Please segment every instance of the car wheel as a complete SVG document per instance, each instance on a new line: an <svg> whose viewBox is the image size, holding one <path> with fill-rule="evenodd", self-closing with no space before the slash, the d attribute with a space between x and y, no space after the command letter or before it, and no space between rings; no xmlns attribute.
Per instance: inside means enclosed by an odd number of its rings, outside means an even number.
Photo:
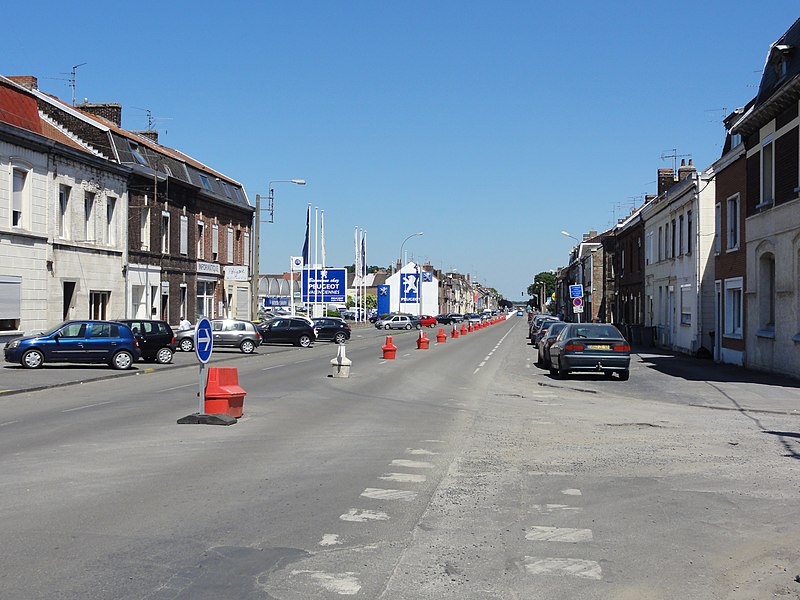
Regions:
<svg viewBox="0 0 800 600"><path fill-rule="evenodd" d="M246 339L241 342L240 347L241 352L248 354L253 353L255 349L255 344L250 340Z"/></svg>
<svg viewBox="0 0 800 600"><path fill-rule="evenodd" d="M345 343L347 338L345 334L340 332L335 335L334 340L335 343L340 345Z"/></svg>
<svg viewBox="0 0 800 600"><path fill-rule="evenodd" d="M411 324L406 324L405 327L406 330L410 330L411 328Z"/></svg>
<svg viewBox="0 0 800 600"><path fill-rule="evenodd" d="M24 353L21 358L21 365L26 368L33 369L41 367L44 361L44 358L42 352L36 349L31 349Z"/></svg>
<svg viewBox="0 0 800 600"><path fill-rule="evenodd" d="M537 352L537 356L536 363L534 363L538 366L541 366L543 363L541 355L541 352Z"/></svg>
<svg viewBox="0 0 800 600"><path fill-rule="evenodd" d="M630 373L628 369L621 371L619 373L620 380L625 381L629 380Z"/></svg>
<svg viewBox="0 0 800 600"><path fill-rule="evenodd" d="M565 369L560 366L560 361L556 368L556 372L558 379L564 380L567 378L568 370Z"/></svg>
<svg viewBox="0 0 800 600"><path fill-rule="evenodd" d="M162 347L164 348L159 349L155 357L155 362L159 364L167 364L172 362L173 357L173 353L171 349L167 347Z"/></svg>
<svg viewBox="0 0 800 600"><path fill-rule="evenodd" d="M119 370L125 370L131 368L133 361L133 357L131 353L127 351L123 350L118 352L113 356L110 364L114 369Z"/></svg>
<svg viewBox="0 0 800 600"><path fill-rule="evenodd" d="M311 344L311 338L307 335L303 335L299 337L298 341L298 345L301 347L308 348Z"/></svg>
<svg viewBox="0 0 800 600"><path fill-rule="evenodd" d="M188 338L183 338L180 342L179 346L181 351L186 352L190 352L194 349L194 345L192 339L187 337Z"/></svg>
<svg viewBox="0 0 800 600"><path fill-rule="evenodd" d="M546 357L543 361L543 365L545 369L550 369L551 367L551 361L547 358Z"/></svg>

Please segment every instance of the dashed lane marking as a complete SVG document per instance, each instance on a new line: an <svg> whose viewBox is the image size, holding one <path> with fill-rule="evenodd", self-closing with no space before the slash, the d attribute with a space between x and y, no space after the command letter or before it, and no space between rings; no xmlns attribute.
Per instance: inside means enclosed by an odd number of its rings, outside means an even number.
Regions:
<svg viewBox="0 0 800 600"><path fill-rule="evenodd" d="M110 404L115 401L107 401L105 402L98 403L67 409L60 412L64 413L71 412L85 409Z"/></svg>
<svg viewBox="0 0 800 600"><path fill-rule="evenodd" d="M179 389L181 389L194 386L195 387L198 385L197 382L193 382L195 383L186 384L182 385L159 390L155 393L162 393Z"/></svg>
<svg viewBox="0 0 800 600"><path fill-rule="evenodd" d="M367 488L361 493L361 496L373 499L386 500L395 500L412 501L417 497L417 493L413 491L391 489Z"/></svg>
<svg viewBox="0 0 800 600"><path fill-rule="evenodd" d="M576 496L581 496L582 492L578 489L565 489L560 492L565 495Z"/></svg>
<svg viewBox="0 0 800 600"><path fill-rule="evenodd" d="M377 478L382 480L409 483L422 483L426 481L426 476L424 475L403 473L387 473Z"/></svg>
<svg viewBox="0 0 800 600"><path fill-rule="evenodd" d="M526 556L524 559L525 570L531 575L546 574L570 575L582 578L598 580L602 579L602 570L600 564L595 561L571 558L537 557Z"/></svg>
<svg viewBox="0 0 800 600"><path fill-rule="evenodd" d="M263 371L279 368L286 366L285 364L280 364L282 365L276 365L264 368Z"/></svg>
<svg viewBox="0 0 800 600"><path fill-rule="evenodd" d="M543 526L533 526L526 534L526 539L532 541L560 542L569 543L576 543L592 541L593 539L592 531L590 529L562 528Z"/></svg>
<svg viewBox="0 0 800 600"><path fill-rule="evenodd" d="M390 519L389 515L385 512L368 510L364 510L352 508L347 513L340 515L339 519L343 521L350 522L386 521Z"/></svg>
<svg viewBox="0 0 800 600"><path fill-rule="evenodd" d="M392 460L391 465L395 466L411 468L417 468L430 469L435 468L433 464L429 462L420 461L416 461L401 459Z"/></svg>

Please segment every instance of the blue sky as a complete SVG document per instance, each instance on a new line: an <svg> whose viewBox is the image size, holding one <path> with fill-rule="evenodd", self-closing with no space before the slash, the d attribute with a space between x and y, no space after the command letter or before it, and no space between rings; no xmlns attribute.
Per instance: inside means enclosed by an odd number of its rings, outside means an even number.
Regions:
<svg viewBox="0 0 800 600"><path fill-rule="evenodd" d="M325 210L327 262L333 267L353 263L353 228L367 229L368 264L387 265L399 256L402 241L417 230L425 233L405 243L408 257L473 276L516 301L536 273L563 265L573 242L559 232L603 231L655 189L656 169L672 165L663 154L690 155L700 170L718 159L724 139L722 116L754 97L768 47L799 17L797 0L776 0L762 4L675 1L671 3L491 1L273 1L223 4L207 2L144 2L131 3L83 2L13 3L1 43L4 75L36 75L41 89L69 101L68 72L78 63L77 100L122 103L124 128L145 129L150 109L164 142L242 182L252 200L267 193L269 180L303 178L309 185L275 184L275 223L262 225L262 272L282 272L302 248L307 203Z"/></svg>

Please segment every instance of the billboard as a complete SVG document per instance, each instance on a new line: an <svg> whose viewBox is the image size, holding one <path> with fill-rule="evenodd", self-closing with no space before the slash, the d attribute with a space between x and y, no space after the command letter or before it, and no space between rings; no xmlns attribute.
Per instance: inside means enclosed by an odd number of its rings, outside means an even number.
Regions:
<svg viewBox="0 0 800 600"><path fill-rule="evenodd" d="M407 303L415 304L419 302L419 275L415 272L410 273L401 273L400 304Z"/></svg>
<svg viewBox="0 0 800 600"><path fill-rule="evenodd" d="M346 269L312 269L302 270L302 301L306 303L314 302L329 303L339 303L344 304L346 300L346 286L347 280Z"/></svg>

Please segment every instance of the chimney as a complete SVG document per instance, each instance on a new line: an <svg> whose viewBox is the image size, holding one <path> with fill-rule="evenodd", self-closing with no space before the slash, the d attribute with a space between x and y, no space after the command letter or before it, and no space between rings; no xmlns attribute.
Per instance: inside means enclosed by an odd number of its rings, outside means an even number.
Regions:
<svg viewBox="0 0 800 600"><path fill-rule="evenodd" d="M586 241L598 235L596 230L591 230L587 233L583 234L582 239L583 237L583 241Z"/></svg>
<svg viewBox="0 0 800 600"><path fill-rule="evenodd" d="M681 181L693 175L697 171L693 165L692 159L689 159L689 163L687 166L685 163L685 159L682 159L681 164L678 170L678 180Z"/></svg>
<svg viewBox="0 0 800 600"><path fill-rule="evenodd" d="M116 103L91 103L86 102L76 105L76 108L105 119L115 124L116 126L121 127L122 104Z"/></svg>
<svg viewBox="0 0 800 600"><path fill-rule="evenodd" d="M157 130L145 130L141 131L131 131L135 134L148 139L152 141L157 144L158 142L159 134Z"/></svg>
<svg viewBox="0 0 800 600"><path fill-rule="evenodd" d="M7 76L8 79L25 88L31 90L38 90L38 79L33 76Z"/></svg>
<svg viewBox="0 0 800 600"><path fill-rule="evenodd" d="M675 177L674 170L671 168L663 168L658 170L658 195L660 195L670 188L676 182Z"/></svg>

